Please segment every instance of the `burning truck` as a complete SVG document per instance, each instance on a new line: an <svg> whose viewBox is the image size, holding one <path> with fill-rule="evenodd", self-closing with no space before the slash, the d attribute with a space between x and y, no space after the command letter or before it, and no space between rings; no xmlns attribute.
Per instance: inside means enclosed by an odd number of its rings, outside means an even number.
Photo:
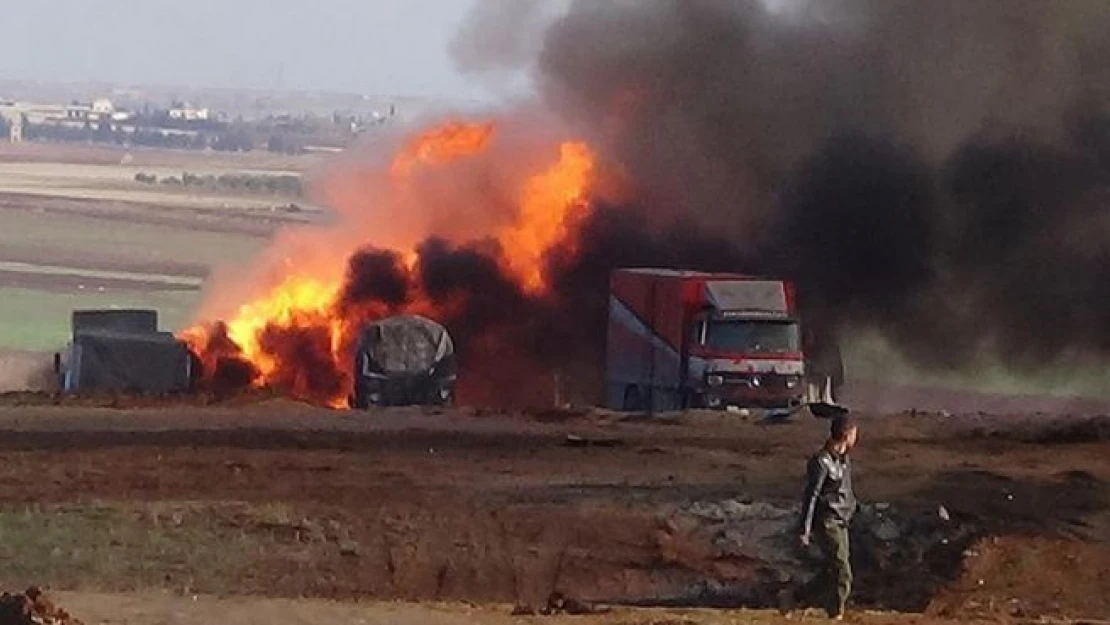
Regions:
<svg viewBox="0 0 1110 625"><path fill-rule="evenodd" d="M607 404L610 409L628 411L662 411L695 408L723 409L733 407L795 410L805 404L814 385L807 384L805 359L794 288L789 281L759 279L737 274L706 273L663 269L618 269L611 274L607 342Z"/></svg>

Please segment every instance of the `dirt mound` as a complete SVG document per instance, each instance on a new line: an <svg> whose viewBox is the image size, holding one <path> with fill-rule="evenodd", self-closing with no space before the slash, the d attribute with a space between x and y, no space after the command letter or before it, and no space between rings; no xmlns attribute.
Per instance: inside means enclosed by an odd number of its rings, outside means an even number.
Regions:
<svg viewBox="0 0 1110 625"><path fill-rule="evenodd" d="M5 593L0 596L0 625L83 625L81 621L74 618L65 611L59 608L39 589L32 587L22 594L14 594Z"/></svg>
<svg viewBox="0 0 1110 625"><path fill-rule="evenodd" d="M1110 595L1106 593L1110 572L1110 545L1043 537L1010 536L984 539L968 549L963 571L959 580L938 594L929 607L929 613L938 616L964 618L985 617L989 618L1010 617L1029 619L1046 617L1081 618L1098 618L1110 614Z"/></svg>

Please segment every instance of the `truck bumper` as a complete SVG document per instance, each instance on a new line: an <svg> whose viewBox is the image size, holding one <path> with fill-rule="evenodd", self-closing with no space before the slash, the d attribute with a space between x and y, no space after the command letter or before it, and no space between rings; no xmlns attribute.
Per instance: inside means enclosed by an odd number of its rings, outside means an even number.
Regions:
<svg viewBox="0 0 1110 625"><path fill-rule="evenodd" d="M727 385L719 387L705 389L700 395L700 403L702 408L722 410L730 408L782 409L788 409L800 407L805 403L805 388L791 389L787 391L777 391Z"/></svg>

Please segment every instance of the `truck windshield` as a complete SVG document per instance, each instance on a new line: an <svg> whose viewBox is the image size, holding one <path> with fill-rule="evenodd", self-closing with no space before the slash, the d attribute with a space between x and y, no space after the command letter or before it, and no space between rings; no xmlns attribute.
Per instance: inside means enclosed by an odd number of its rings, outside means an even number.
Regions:
<svg viewBox="0 0 1110 625"><path fill-rule="evenodd" d="M711 321L706 329L704 345L715 350L734 352L771 353L796 352L800 350L800 341L798 325L792 322L772 321Z"/></svg>

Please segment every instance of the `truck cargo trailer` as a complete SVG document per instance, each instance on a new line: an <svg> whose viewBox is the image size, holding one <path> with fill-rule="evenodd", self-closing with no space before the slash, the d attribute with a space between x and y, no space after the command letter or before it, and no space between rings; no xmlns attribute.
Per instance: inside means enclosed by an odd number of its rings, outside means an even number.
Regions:
<svg viewBox="0 0 1110 625"><path fill-rule="evenodd" d="M65 351L55 355L55 369L60 390L67 393L111 392L151 394L182 393L192 390L196 359L186 345L171 333L158 331L158 314L154 310L110 309L106 310L79 310L72 313L72 338Z"/></svg>

